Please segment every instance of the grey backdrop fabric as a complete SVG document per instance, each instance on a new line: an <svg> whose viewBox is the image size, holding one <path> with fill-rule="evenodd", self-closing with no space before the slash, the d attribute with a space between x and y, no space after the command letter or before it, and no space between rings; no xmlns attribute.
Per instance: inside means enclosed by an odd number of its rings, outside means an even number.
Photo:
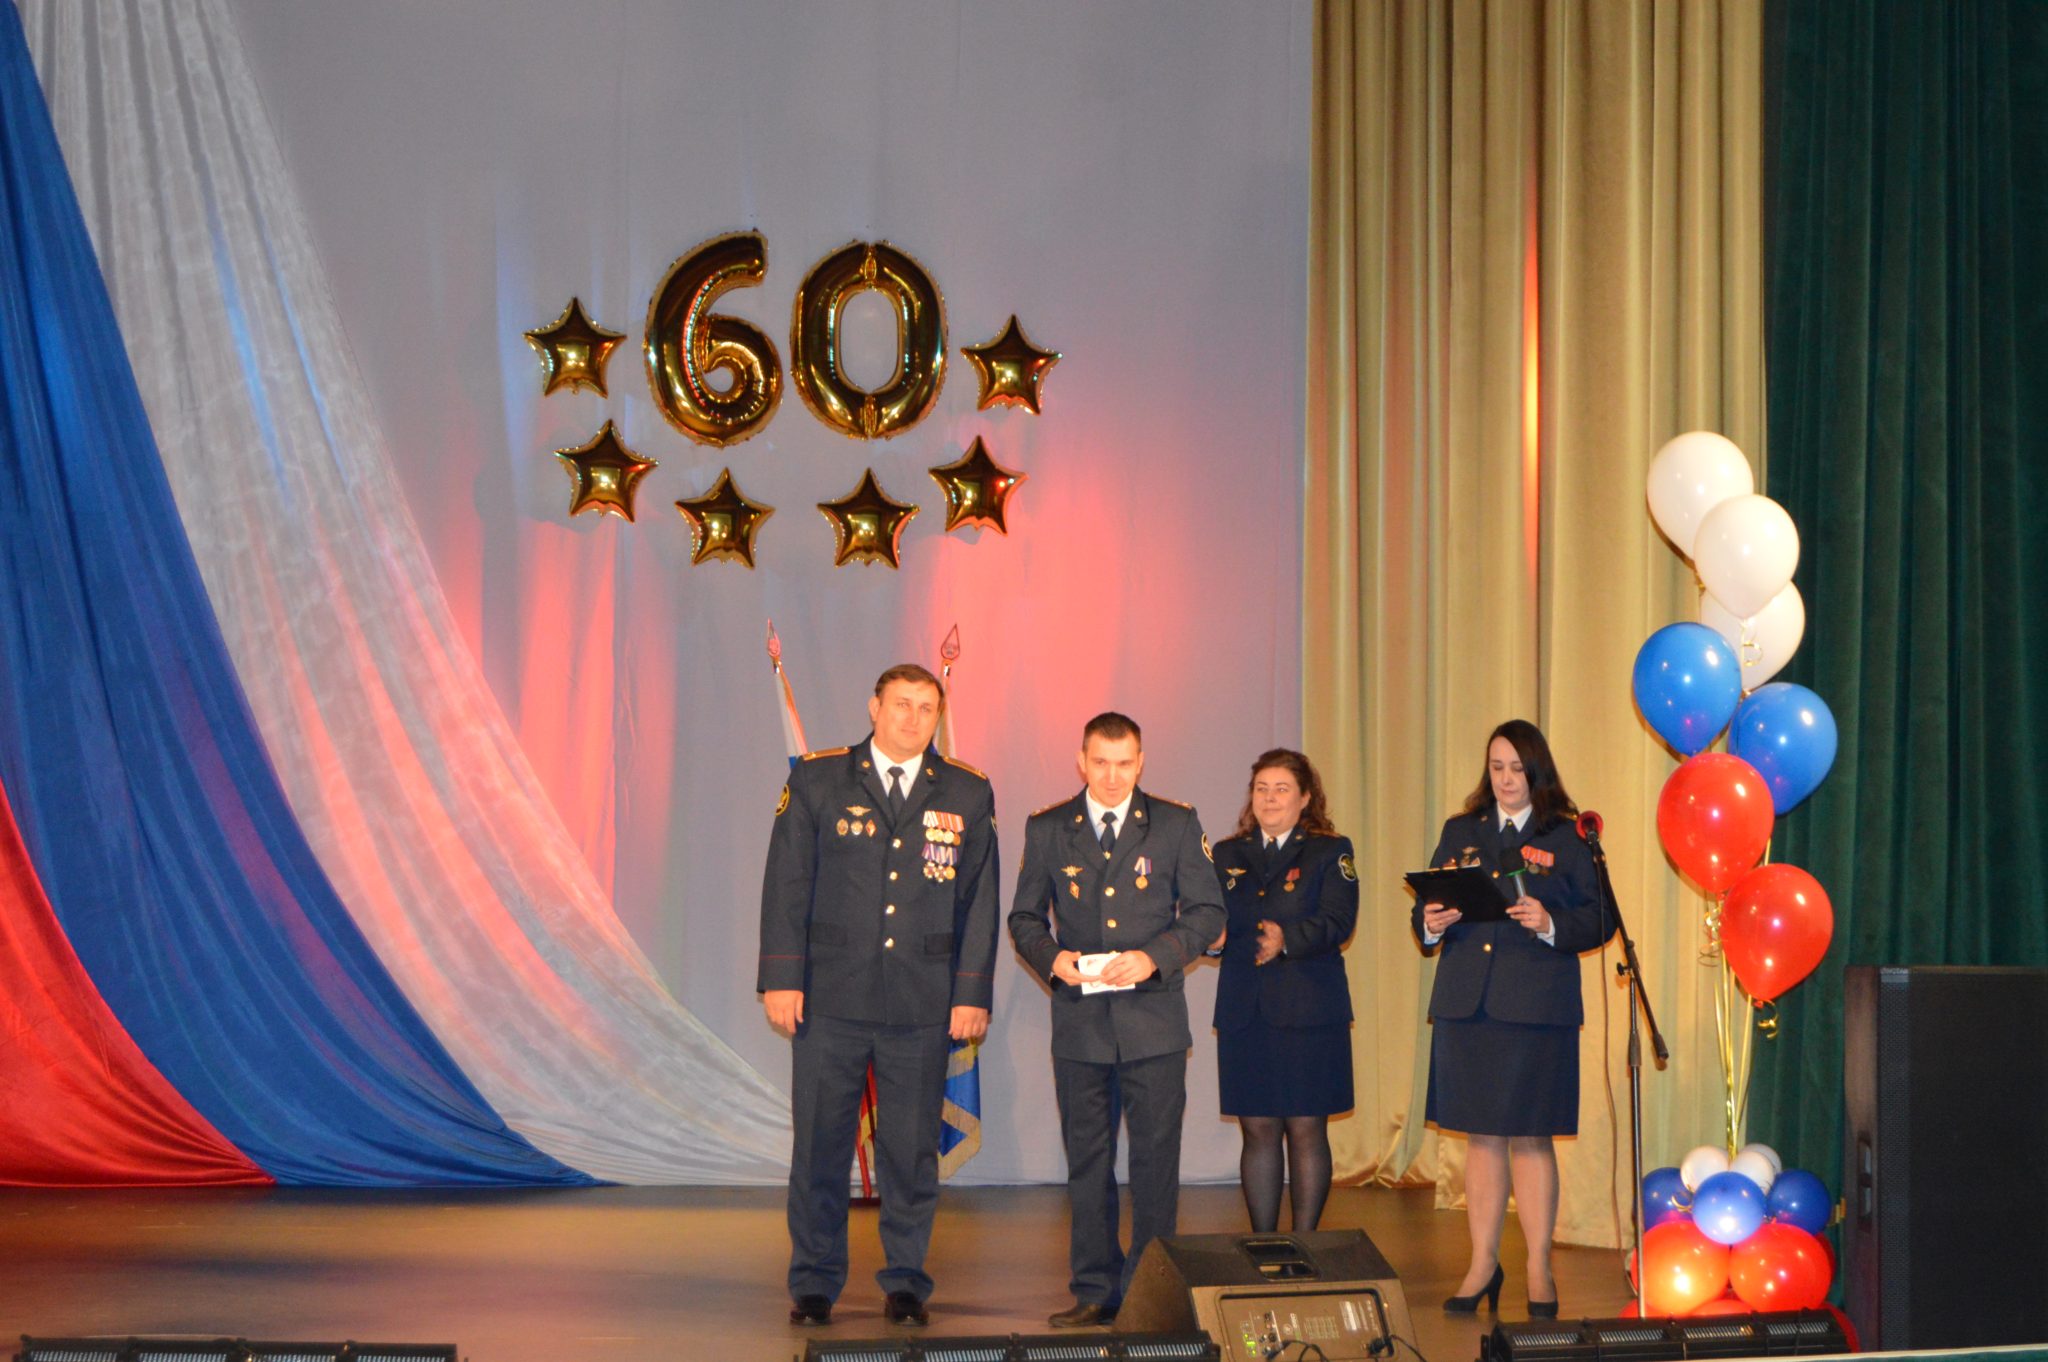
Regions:
<svg viewBox="0 0 2048 1362"><path fill-rule="evenodd" d="M772 616L813 744L858 740L874 674L902 657L930 662L954 622L964 637L953 696L959 755L988 771L997 789L1007 901L1026 812L1073 793L1078 727L1098 709L1123 708L1146 726L1147 789L1196 802L1213 839L1233 824L1253 755L1299 738L1302 393L1311 8L1305 3L753 3L239 0L231 7L357 362L440 587L546 791L668 987L696 1017L778 1085L788 1084L788 1047L767 1030L752 991L759 875L785 758L762 638ZM936 411L895 440L851 442L815 419L790 389L764 433L722 451L690 443L658 415L637 352L649 298L672 260L706 238L745 227L768 238L768 279L719 303L769 332L787 364L790 301L809 267L845 241L886 239L922 261L944 294L952 358ZM1043 992L1006 953L983 1068L983 1149L959 1181L1044 1181L1062 1178ZM550 451L586 442L607 418L656 469L640 485L638 524L567 514L568 483ZM870 465L890 495L923 507L904 537L902 569L831 566L832 536L814 504L845 495ZM540 394L540 364L520 333L551 321L575 294L598 323L629 336L609 363L610 393ZM944 504L925 469L955 459L974 436L1029 479L1013 498L1008 535L943 533ZM976 382L958 347L992 339L1013 311L1036 342L1066 355L1044 383L1044 414L975 409ZM689 563L690 539L673 501L703 494L726 465L749 496L778 508L759 534L759 568ZM1236 1131L1215 1116L1213 1035L1198 1024L1183 1171L1189 1179L1234 1177ZM888 327L867 297L850 312L852 377L884 382ZM1214 979L1204 965L1191 983L1191 1009L1206 1020Z"/></svg>

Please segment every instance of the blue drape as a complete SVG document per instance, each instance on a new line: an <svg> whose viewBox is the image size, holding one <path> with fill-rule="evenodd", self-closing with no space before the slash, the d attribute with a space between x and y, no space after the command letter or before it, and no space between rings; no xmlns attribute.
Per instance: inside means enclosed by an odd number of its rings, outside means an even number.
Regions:
<svg viewBox="0 0 2048 1362"><path fill-rule="evenodd" d="M428 1032L361 936L310 852L258 739L176 511L13 5L0 2L0 774L53 907L99 990L150 1060L217 1129L281 1182L342 1185L588 1183L508 1129Z"/></svg>

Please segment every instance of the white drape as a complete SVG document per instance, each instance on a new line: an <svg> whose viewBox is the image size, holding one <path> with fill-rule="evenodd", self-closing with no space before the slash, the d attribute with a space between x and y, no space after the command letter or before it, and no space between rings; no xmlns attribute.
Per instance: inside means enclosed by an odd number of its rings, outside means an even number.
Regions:
<svg viewBox="0 0 2048 1362"><path fill-rule="evenodd" d="M627 931L539 785L451 617L398 485L276 143L225 7L218 2L22 0L24 23L189 537L272 759L324 868L413 1003L505 1120L551 1155L600 1177L630 1183L779 1181L789 1145L781 1093L673 999Z"/></svg>

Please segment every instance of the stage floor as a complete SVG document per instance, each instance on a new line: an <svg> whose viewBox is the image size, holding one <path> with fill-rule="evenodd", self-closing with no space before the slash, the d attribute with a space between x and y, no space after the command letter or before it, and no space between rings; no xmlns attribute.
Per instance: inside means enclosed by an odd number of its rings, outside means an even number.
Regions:
<svg viewBox="0 0 2048 1362"><path fill-rule="evenodd" d="M851 1278L829 1329L805 1331L786 1325L786 1242L779 1189L604 1188L451 1194L274 1190L63 1192L0 1190L0 1356L22 1335L180 1335L451 1343L477 1362L666 1362L684 1359L786 1362L811 1338L887 1335L872 1274L880 1264L873 1210L854 1211ZM1066 1209L1061 1187L947 1189L933 1247L932 1334L1046 1333L1045 1314L1066 1306ZM1363 1228L1399 1273L1428 1362L1472 1362L1492 1317L1447 1317L1439 1307L1462 1273L1467 1249L1463 1213L1433 1211L1429 1190L1337 1189L1322 1229ZM1561 1248L1555 1265L1568 1314L1611 1315L1629 1298L1618 1252ZM1180 1229L1189 1233L1242 1231L1242 1205L1233 1186L1184 1188ZM1511 1214L1503 1318L1525 1318L1521 1242Z"/></svg>

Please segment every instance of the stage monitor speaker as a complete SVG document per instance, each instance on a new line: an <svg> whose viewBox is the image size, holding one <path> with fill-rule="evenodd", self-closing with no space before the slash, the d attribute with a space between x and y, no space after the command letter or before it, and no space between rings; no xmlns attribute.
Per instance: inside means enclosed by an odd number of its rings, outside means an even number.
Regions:
<svg viewBox="0 0 2048 1362"><path fill-rule="evenodd" d="M1842 1264L1845 1310L1866 1348L1896 1351L2037 1343L2048 1339L2048 1045L2048 969L1855 966L1845 975L1845 1210Z"/></svg>
<svg viewBox="0 0 2048 1362"><path fill-rule="evenodd" d="M217 1339L121 1337L43 1338L24 1335L14 1362L457 1362L456 1345L414 1345L410 1344L258 1342L237 1338Z"/></svg>
<svg viewBox="0 0 2048 1362"><path fill-rule="evenodd" d="M1094 1362L1177 1362L1181 1359L1218 1362L1221 1356L1214 1342L1204 1334L1117 1336L1086 1332L1071 1332L1056 1335L910 1338L898 1336L877 1339L813 1341L805 1349L802 1362L1073 1362L1084 1358Z"/></svg>
<svg viewBox="0 0 2048 1362"><path fill-rule="evenodd" d="M1293 1234L1189 1235L1154 1240L1142 1254L1116 1320L1116 1331L1205 1332L1229 1357L1268 1358L1298 1342L1315 1346L1329 1362L1357 1362L1392 1357L1396 1337L1413 1341L1413 1329L1397 1275L1361 1230Z"/></svg>
<svg viewBox="0 0 2048 1362"><path fill-rule="evenodd" d="M1481 1342L1480 1362L1649 1362L1685 1358L1737 1358L1848 1353L1853 1347L1839 1317L1828 1309L1669 1319L1614 1318L1498 1324Z"/></svg>

